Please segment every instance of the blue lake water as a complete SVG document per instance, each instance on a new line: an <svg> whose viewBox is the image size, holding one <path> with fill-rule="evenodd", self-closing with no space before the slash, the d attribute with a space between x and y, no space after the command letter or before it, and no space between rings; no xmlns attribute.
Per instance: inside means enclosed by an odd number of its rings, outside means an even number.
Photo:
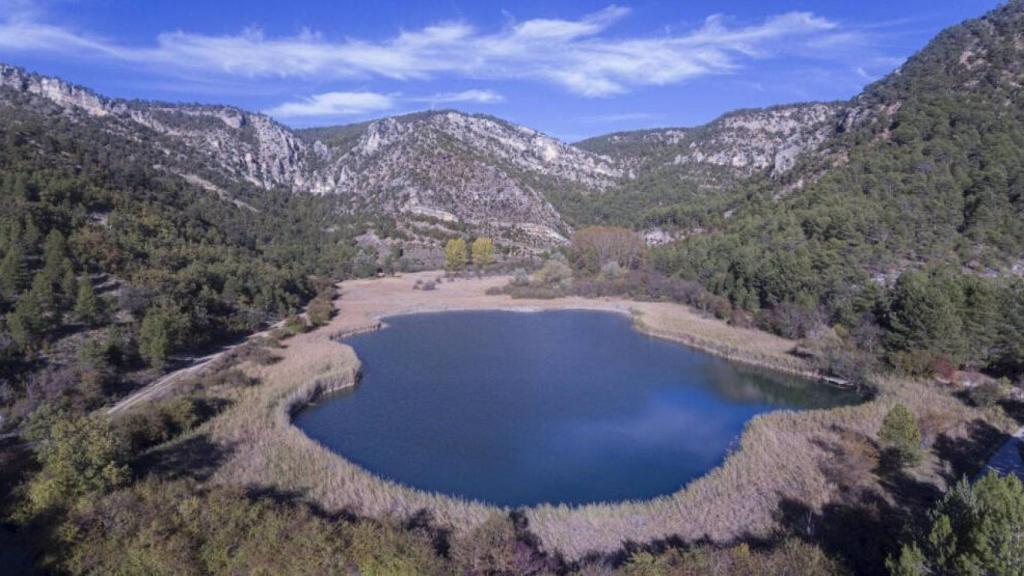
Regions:
<svg viewBox="0 0 1024 576"><path fill-rule="evenodd" d="M346 339L363 361L363 378L355 389L327 397L296 415L296 423L306 434L371 472L415 488L502 505L525 506L546 502L573 504L646 498L671 493L721 463L749 420L757 414L783 409L826 408L858 401L856 394L808 381L752 369L633 330L627 317L609 313L584 311L534 312L458 312L401 316L387 320L388 328Z"/></svg>

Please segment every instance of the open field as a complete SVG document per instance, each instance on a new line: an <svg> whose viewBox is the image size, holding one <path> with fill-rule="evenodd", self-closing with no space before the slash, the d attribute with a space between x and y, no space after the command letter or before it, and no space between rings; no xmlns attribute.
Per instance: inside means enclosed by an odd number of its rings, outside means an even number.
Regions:
<svg viewBox="0 0 1024 576"><path fill-rule="evenodd" d="M209 436L220 459L210 481L254 486L308 497L326 510L402 520L427 509L435 522L461 532L477 526L498 508L410 489L378 478L309 439L289 422L293 410L324 392L354 384L360 363L352 349L331 339L340 335L379 328L384 316L427 311L492 309L596 309L633 315L640 329L736 359L798 373L808 371L802 360L788 354L795 343L763 332L732 327L675 304L568 298L552 300L515 300L503 295L485 295L487 289L507 282L503 277L442 282L435 291L413 290L414 281L437 275L422 273L384 279L351 281L341 284L340 313L325 327L286 340L276 363L245 368L263 384L234 391L230 408L198 431ZM723 542L745 537L767 537L780 527L780 502L800 503L810 514L849 491L852 481L858 490L876 488L874 435L888 407L896 400L910 406L926 424L926 440L933 446L968 439L973 425L985 416L941 389L916 382L886 382L877 398L862 405L826 411L776 412L752 419L734 452L722 466L671 495L644 502L568 507L541 506L524 511L530 527L546 547L574 560L592 552L609 553L620 549L624 541L645 542L675 537L693 541L704 537ZM914 471L914 481L942 486L955 475L948 462L932 457Z"/></svg>

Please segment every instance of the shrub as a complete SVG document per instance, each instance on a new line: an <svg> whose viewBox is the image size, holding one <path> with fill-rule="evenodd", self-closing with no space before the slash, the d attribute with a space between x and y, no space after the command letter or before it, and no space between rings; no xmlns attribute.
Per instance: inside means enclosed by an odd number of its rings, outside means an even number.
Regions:
<svg viewBox="0 0 1024 576"><path fill-rule="evenodd" d="M890 353L888 357L890 363L897 372L912 376L928 376L932 375L932 370L934 355L928 351L922 350L909 350Z"/></svg>
<svg viewBox="0 0 1024 576"><path fill-rule="evenodd" d="M985 381L971 388L967 391L967 395L973 405L983 408L987 408L993 406L1003 398L1005 388L1002 383L993 381Z"/></svg>
<svg viewBox="0 0 1024 576"><path fill-rule="evenodd" d="M521 287L528 286L530 282L530 277L526 270L522 268L517 268L513 273L512 278L510 284L515 287Z"/></svg>
<svg viewBox="0 0 1024 576"><path fill-rule="evenodd" d="M901 404L897 404L890 409L885 417L879 432L879 438L886 447L892 464L898 467L919 462L921 458L921 451L920 447L922 436L917 420L907 407Z"/></svg>
<svg viewBox="0 0 1024 576"><path fill-rule="evenodd" d="M321 294L311 301L307 309L307 315L313 326L322 326L328 323L334 314L334 306L329 296Z"/></svg>
<svg viewBox="0 0 1024 576"><path fill-rule="evenodd" d="M940 355L935 355L931 360L928 367L929 372L936 377L948 382L954 379L956 372L956 367L947 357Z"/></svg>
<svg viewBox="0 0 1024 576"><path fill-rule="evenodd" d="M284 332L290 336L298 335L305 332L308 330L308 326L305 320L300 315L291 315L286 320L284 324Z"/></svg>
<svg viewBox="0 0 1024 576"><path fill-rule="evenodd" d="M622 266L616 261L612 261L602 264L600 271L600 275L605 278L612 279L616 279L622 276L623 272Z"/></svg>
<svg viewBox="0 0 1024 576"><path fill-rule="evenodd" d="M455 573L471 575L520 576L530 576L554 568L545 556L538 551L534 539L519 526L514 519L503 513L494 513L482 524L471 532L456 540L450 553Z"/></svg>
<svg viewBox="0 0 1024 576"><path fill-rule="evenodd" d="M550 287L567 288L571 283L573 274L571 269L567 264L560 260L556 259L550 259L543 265L541 269L534 273L531 284Z"/></svg>

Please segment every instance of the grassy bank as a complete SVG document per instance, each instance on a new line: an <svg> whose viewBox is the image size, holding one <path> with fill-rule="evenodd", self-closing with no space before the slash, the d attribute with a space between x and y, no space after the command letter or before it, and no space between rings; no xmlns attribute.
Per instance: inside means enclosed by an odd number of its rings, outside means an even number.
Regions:
<svg viewBox="0 0 1024 576"><path fill-rule="evenodd" d="M794 342L756 331L734 327L674 304L574 298L535 301L485 295L485 290L505 279L462 280L441 284L435 292L411 289L419 274L404 277L346 283L338 303L341 313L323 328L285 340L273 363L245 368L261 385L235 391L229 409L200 429L218 447L219 460L211 482L248 485L306 497L326 510L401 521L428 510L433 522L460 535L480 525L498 508L420 491L378 478L310 439L290 423L292 411L323 393L355 385L360 364L352 349L331 339L340 334L376 329L384 316L411 312L484 309L559 309L582 308L630 313L643 331L740 361L795 373L807 373L806 363L790 354ZM813 517L854 489L891 493L879 475L875 433L887 409L897 401L910 407L924 423L932 456L912 473L912 481L941 489L959 473L946 449L971 441L974 427L992 416L967 406L944 389L915 381L886 382L876 398L864 404L825 411L777 412L756 417L748 425L736 449L721 466L673 494L647 501L575 507L541 506L525 510L525 518L546 549L560 552L570 559L621 550L624 540L641 543L676 538L691 541L707 538L719 542L768 537L788 528L787 511L795 507Z"/></svg>

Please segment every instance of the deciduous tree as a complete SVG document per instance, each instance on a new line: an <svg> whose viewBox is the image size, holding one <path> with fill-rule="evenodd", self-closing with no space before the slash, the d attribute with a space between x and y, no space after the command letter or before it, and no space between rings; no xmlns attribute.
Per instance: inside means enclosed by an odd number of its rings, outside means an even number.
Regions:
<svg viewBox="0 0 1024 576"><path fill-rule="evenodd" d="M472 247L472 263L478 268L483 268L491 264L494 259L494 246L491 238L479 237L474 240Z"/></svg>
<svg viewBox="0 0 1024 576"><path fill-rule="evenodd" d="M446 266L449 271L457 271L462 270L465 266L468 258L466 241L461 238L455 238L448 241L445 248Z"/></svg>

